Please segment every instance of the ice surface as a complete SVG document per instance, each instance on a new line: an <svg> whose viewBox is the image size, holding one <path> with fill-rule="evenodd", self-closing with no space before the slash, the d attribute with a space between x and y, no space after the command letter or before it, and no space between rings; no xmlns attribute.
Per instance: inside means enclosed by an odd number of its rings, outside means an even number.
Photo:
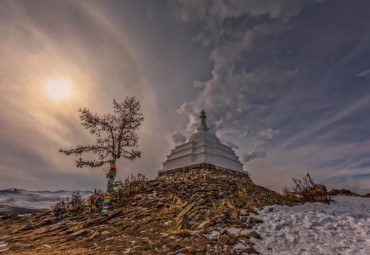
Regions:
<svg viewBox="0 0 370 255"><path fill-rule="evenodd" d="M320 203L306 203L302 205L292 207L275 205L267 207L260 211L260 217L264 222L257 225L257 232L262 236L261 240L253 239L255 249L262 254L370 254L370 198L346 197L335 197L335 202L330 204ZM274 208L272 212L267 211L270 208Z"/></svg>
<svg viewBox="0 0 370 255"><path fill-rule="evenodd" d="M73 191L57 191L53 192L49 191L28 191L20 189L8 189L6 190L0 190L0 213L5 211L9 211L13 207L17 208L36 209L46 209L53 205L60 200L67 197L71 198ZM82 198L86 198L93 193L89 191L79 191Z"/></svg>

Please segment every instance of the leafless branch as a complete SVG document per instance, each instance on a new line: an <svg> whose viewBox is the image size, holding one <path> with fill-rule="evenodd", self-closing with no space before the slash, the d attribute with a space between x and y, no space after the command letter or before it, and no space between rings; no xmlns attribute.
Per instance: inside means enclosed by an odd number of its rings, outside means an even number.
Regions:
<svg viewBox="0 0 370 255"><path fill-rule="evenodd" d="M120 157L132 160L141 156L141 152L137 150L139 136L137 135L137 131L144 119L140 111L141 109L140 102L134 97L126 97L126 99L122 102L113 101L114 114L109 113L102 116L100 116L96 113L92 113L88 108L79 109L81 124L84 128L89 130L91 134L96 135L96 145L78 146L76 148L68 150L63 150L61 149L58 151L68 156L71 155L80 156L84 153L88 152L92 152L97 155L97 159L93 160L83 160L81 157L75 162L78 167L90 166L88 167L97 167L113 161Z"/></svg>

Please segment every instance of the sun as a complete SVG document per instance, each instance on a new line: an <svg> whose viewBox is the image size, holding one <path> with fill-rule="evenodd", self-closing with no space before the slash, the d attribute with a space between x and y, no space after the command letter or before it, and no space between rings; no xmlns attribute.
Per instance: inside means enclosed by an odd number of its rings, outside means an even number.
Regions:
<svg viewBox="0 0 370 255"><path fill-rule="evenodd" d="M60 80L56 80L48 83L47 82L46 88L47 92L51 98L56 99L65 99L69 97L70 93L70 87L68 83L64 81Z"/></svg>

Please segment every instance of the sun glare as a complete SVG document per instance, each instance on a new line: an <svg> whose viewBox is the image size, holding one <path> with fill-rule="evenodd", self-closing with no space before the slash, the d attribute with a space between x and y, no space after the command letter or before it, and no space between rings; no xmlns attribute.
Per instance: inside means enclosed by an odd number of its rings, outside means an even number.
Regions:
<svg viewBox="0 0 370 255"><path fill-rule="evenodd" d="M69 84L63 81L59 80L50 82L46 85L46 89L50 97L51 97L54 99L64 99L70 96L70 89Z"/></svg>

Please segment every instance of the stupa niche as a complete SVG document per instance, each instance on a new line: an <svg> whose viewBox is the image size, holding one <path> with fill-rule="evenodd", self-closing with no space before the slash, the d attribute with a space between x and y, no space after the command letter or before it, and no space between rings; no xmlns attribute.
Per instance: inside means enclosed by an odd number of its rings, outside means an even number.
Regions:
<svg viewBox="0 0 370 255"><path fill-rule="evenodd" d="M200 115L200 125L195 133L194 133L188 138L184 144L175 147L167 157L167 159L163 164L163 170L159 171L161 173L171 170L204 163L240 172L243 172L243 166L239 159L232 148L221 143L219 139L215 135L210 132L206 124L206 115L203 109Z"/></svg>

